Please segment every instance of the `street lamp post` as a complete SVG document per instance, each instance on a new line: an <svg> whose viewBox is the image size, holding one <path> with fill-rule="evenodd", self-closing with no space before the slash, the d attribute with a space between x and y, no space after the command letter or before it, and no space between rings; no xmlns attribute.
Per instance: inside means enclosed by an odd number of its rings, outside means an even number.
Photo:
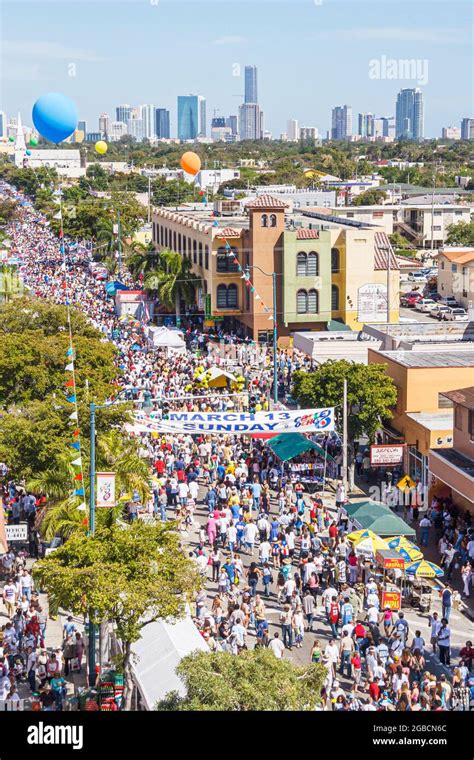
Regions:
<svg viewBox="0 0 474 760"><path fill-rule="evenodd" d="M249 272L251 268L256 269L265 276L272 277L273 307L273 399L275 404L278 403L278 376L277 353L277 280L276 282L277 272L270 273L263 271L258 265L252 265L252 267L248 266L246 268L246 277L249 278Z"/></svg>

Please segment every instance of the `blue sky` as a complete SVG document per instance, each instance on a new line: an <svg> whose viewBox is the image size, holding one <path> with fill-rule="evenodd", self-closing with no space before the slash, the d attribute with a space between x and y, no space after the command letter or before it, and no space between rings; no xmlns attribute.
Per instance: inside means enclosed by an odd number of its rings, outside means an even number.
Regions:
<svg viewBox="0 0 474 760"><path fill-rule="evenodd" d="M97 130L99 113L104 110L115 118L115 105L149 103L171 110L172 135L176 125L176 95L193 93L207 97L207 116L235 114L242 99L244 65L258 65L259 102L265 113L265 125L277 138L286 128L287 118L297 118L301 126L317 126L323 136L330 125L331 107L346 103L352 105L356 122L357 113L370 111L380 115L394 115L397 90L418 85L414 79L371 79L368 72L371 59L417 59L428 62L428 83L421 87L425 95L425 135L439 137L442 126L458 125L462 117L474 115L472 77L471 0L253 0L202 2L198 0L82 0L3 0L0 108L10 116L21 110L24 122L31 123L31 107L38 96L49 91L60 91L74 99L89 131Z"/></svg>

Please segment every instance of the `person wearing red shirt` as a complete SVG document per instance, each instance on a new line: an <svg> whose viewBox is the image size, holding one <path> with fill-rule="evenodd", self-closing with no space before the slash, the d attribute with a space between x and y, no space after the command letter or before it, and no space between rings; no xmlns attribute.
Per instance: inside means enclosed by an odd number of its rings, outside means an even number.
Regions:
<svg viewBox="0 0 474 760"><path fill-rule="evenodd" d="M380 688L375 679L370 683L369 690L369 694L371 698L375 701L379 701L378 700L380 696Z"/></svg>
<svg viewBox="0 0 474 760"><path fill-rule="evenodd" d="M160 458L159 458L155 461L154 466L158 477L159 477L163 476L165 469L165 464L164 459Z"/></svg>
<svg viewBox="0 0 474 760"><path fill-rule="evenodd" d="M329 528L329 530L330 544L332 548L335 544L336 539L338 535L338 530L337 526L335 522L332 522Z"/></svg>
<svg viewBox="0 0 474 760"><path fill-rule="evenodd" d="M472 669L472 661L474 657L474 650L471 641L467 641L464 647L460 650L459 654L461 661L462 659L465 663L470 672Z"/></svg>

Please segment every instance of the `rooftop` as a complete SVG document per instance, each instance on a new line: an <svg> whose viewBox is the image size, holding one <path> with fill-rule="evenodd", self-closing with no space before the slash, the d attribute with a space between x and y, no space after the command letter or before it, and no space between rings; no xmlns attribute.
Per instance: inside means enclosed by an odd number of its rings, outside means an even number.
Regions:
<svg viewBox="0 0 474 760"><path fill-rule="evenodd" d="M382 357L408 368L423 368L474 367L474 356L471 352L450 350L452 351L441 351L433 353L417 352L411 350L403 351L398 351L382 351L378 352Z"/></svg>
<svg viewBox="0 0 474 760"><path fill-rule="evenodd" d="M453 263L465 264L470 262L474 260L474 248L463 248L461 249L445 249L440 251L438 255L443 256L449 261Z"/></svg>
<svg viewBox="0 0 474 760"><path fill-rule="evenodd" d="M250 203L246 204L246 208L251 209L285 209L289 207L284 201L267 194L263 194L258 196L253 200Z"/></svg>
<svg viewBox="0 0 474 760"><path fill-rule="evenodd" d="M448 462L466 473L469 477L474 478L474 461L468 458L453 448L449 448L445 449L432 449L431 451Z"/></svg>
<svg viewBox="0 0 474 760"><path fill-rule="evenodd" d="M440 431L445 431L453 428L453 409L445 410L439 412L407 413L407 416L425 428L433 432Z"/></svg>
<svg viewBox="0 0 474 760"><path fill-rule="evenodd" d="M474 385L466 388L445 392L440 394L450 399L453 403L458 404L470 410L474 410Z"/></svg>
<svg viewBox="0 0 474 760"><path fill-rule="evenodd" d="M399 263L395 255L389 239L385 232L376 232L374 236L375 240L374 270L387 270L387 258L389 255L390 269L395 270L399 270Z"/></svg>

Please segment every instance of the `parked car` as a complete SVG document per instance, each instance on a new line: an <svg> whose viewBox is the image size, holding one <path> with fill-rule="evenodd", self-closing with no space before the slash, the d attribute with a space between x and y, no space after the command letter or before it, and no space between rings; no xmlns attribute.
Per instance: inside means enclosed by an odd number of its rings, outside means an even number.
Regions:
<svg viewBox="0 0 474 760"><path fill-rule="evenodd" d="M408 275L408 281L410 282L425 283L427 279L426 275L421 272L417 271L418 272L410 272Z"/></svg>
<svg viewBox="0 0 474 760"><path fill-rule="evenodd" d="M451 308L455 308L459 307L459 304L456 299L452 296L446 296L442 297L441 302L445 305Z"/></svg>
<svg viewBox="0 0 474 760"><path fill-rule="evenodd" d="M420 312L427 313L431 311L431 309L437 305L433 299L425 298L421 298L415 305L415 310Z"/></svg>
<svg viewBox="0 0 474 760"><path fill-rule="evenodd" d="M415 306L415 305L422 297L421 293L417 292L410 292L412 293L407 293L400 297L400 307L406 307L410 308Z"/></svg>
<svg viewBox="0 0 474 760"><path fill-rule="evenodd" d="M441 319L443 319L445 313L449 312L449 307L443 304L438 303L430 310L429 315L434 318L440 318L440 314L441 315Z"/></svg>
<svg viewBox="0 0 474 760"><path fill-rule="evenodd" d="M444 321L468 321L468 315L466 310L462 308L449 308L448 306L448 310L443 316Z"/></svg>

